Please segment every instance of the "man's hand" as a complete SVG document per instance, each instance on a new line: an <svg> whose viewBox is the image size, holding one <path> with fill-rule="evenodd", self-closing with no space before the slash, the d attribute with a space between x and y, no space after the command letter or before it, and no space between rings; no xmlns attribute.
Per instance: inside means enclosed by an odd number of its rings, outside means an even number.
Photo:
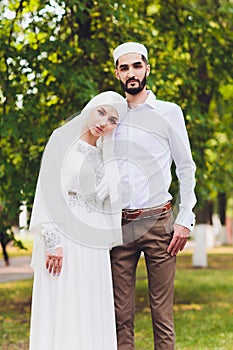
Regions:
<svg viewBox="0 0 233 350"><path fill-rule="evenodd" d="M55 275L59 276L61 272L62 266L63 255L63 251L62 247L57 247L59 248L56 248L54 256L48 253L46 255L46 268L48 269L49 273L52 273L55 277Z"/></svg>
<svg viewBox="0 0 233 350"><path fill-rule="evenodd" d="M167 252L171 254L172 256L178 254L178 252L183 250L189 237L190 230L187 228L178 224L174 224L174 234L172 239L167 249Z"/></svg>

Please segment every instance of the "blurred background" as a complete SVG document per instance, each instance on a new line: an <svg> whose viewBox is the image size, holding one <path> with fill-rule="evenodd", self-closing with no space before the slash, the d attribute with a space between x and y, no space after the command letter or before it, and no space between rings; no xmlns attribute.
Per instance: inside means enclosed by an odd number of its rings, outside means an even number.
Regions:
<svg viewBox="0 0 233 350"><path fill-rule="evenodd" d="M233 195L232 175L233 131L232 113L233 79L232 51L233 43L233 2L225 0L176 1L177 0L101 1L45 1L41 0L21 1L3 0L0 5L1 31L1 88L0 92L1 108L1 141L0 187L1 232L8 235L8 240L17 240L15 233L26 231L32 205L42 152L52 130L61 124L70 115L80 110L90 98L104 90L115 90L123 94L119 82L115 79L112 52L117 45L126 41L139 41L148 47L151 73L148 79L148 88L152 89L158 98L174 102L180 105L184 112L194 158L197 166L197 181L196 192L198 201L195 209L197 217L195 230L197 238L201 236L206 247L232 243ZM177 198L178 188L175 179L171 189Z"/></svg>
<svg viewBox="0 0 233 350"><path fill-rule="evenodd" d="M196 226L187 247L191 255L181 257L180 265L184 270L187 266L219 268L217 279L223 278L218 294L233 268L232 248L233 240L233 187L232 183L233 165L232 161L233 147L233 99L233 0L127 0L89 0L85 1L39 0L2 0L0 6L1 29L0 34L1 45L0 68L1 73L0 88L1 113L0 120L1 135L0 144L1 159L0 168L0 224L1 240L6 266L9 262L5 248L12 242L22 249L25 244L28 251L22 255L30 253L32 244L28 232L28 225L42 153L51 132L71 115L82 109L90 98L102 91L113 90L124 94L114 75L112 51L119 44L128 41L139 41L148 47L151 72L148 81L148 88L152 89L158 99L174 102L183 108L193 154L197 167L196 177L197 181L196 192L198 201L196 207ZM179 293L176 308L185 312L182 321L176 315L176 323L186 327L187 316L192 320L194 316L187 312L200 310L197 304L187 309L179 308L180 303L185 303L184 289L185 285L189 303L202 289L207 275L199 275L186 286L191 271L184 280L179 280L179 268L176 289ZM195 347L199 337L199 329L197 326L193 347L188 347L189 339L182 345L184 335L180 329L178 336L179 349L233 349L233 332L225 342L216 347L216 338L210 347L206 345ZM141 283L146 283L145 272L139 272L138 303L142 302L140 322L143 322L145 294ZM31 285L11 286L12 290L22 290L27 296L29 309ZM213 255L208 259L208 250L226 248L222 255ZM229 291L232 286L232 281L225 288L221 299L229 302ZM171 190L176 198L178 193L178 184L174 178ZM146 332L138 349L151 349L145 342ZM227 311L219 310L228 316L233 314L233 310L229 303ZM207 321L213 307L212 303L205 316ZM210 272L209 286L215 288ZM211 291L206 288L207 297ZM16 348L21 349L19 341ZM197 318L196 325L201 325ZM215 321L220 317L218 312ZM28 318L26 322L28 331Z"/></svg>

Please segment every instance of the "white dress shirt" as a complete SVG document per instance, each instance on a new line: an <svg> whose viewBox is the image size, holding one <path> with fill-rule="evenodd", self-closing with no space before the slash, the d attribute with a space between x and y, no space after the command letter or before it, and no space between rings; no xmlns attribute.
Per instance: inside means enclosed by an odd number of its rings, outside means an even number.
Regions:
<svg viewBox="0 0 233 350"><path fill-rule="evenodd" d="M193 229L195 216L192 211L196 201L194 190L195 184L195 172L196 168L192 158L189 141L181 108L177 105L173 103L157 100L154 94L148 90L148 97L144 104L138 105L132 109L128 109L128 111L116 130L115 139L115 150L120 171L123 208L137 209L140 208L147 208L161 205L172 199L169 189L172 180L171 173L171 165L173 160L176 167L176 173L179 180L180 190L180 195L179 212L176 218L175 222L192 230Z"/></svg>

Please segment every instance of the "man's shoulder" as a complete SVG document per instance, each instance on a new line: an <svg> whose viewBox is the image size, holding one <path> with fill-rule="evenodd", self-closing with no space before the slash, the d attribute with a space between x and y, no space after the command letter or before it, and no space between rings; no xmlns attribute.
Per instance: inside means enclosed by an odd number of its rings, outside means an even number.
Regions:
<svg viewBox="0 0 233 350"><path fill-rule="evenodd" d="M174 118L180 118L183 114L181 109L179 105L173 102L162 100L157 99L155 98L153 102L153 106L154 112L167 120L175 121L174 120Z"/></svg>
<svg viewBox="0 0 233 350"><path fill-rule="evenodd" d="M177 111L181 109L179 105L173 102L168 101L164 100L157 99L155 94L150 90L148 90L148 101L147 99L148 104L149 104L158 111L163 112L166 114L166 112Z"/></svg>
<svg viewBox="0 0 233 350"><path fill-rule="evenodd" d="M177 104L173 102L163 100L155 99L154 103L154 107L157 109L163 110L165 111L169 111L180 110L180 106Z"/></svg>

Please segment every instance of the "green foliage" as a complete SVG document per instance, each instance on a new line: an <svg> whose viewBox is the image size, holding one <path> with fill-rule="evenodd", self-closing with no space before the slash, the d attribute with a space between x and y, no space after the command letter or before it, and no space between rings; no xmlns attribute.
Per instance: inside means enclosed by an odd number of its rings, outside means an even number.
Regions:
<svg viewBox="0 0 233 350"><path fill-rule="evenodd" d="M226 180L232 172L232 163L229 157L233 146L223 137L228 134L232 139L232 123L224 123L223 119L228 112L232 118L232 109L229 105L230 101L229 95L225 100L221 90L223 86L230 86L232 73L232 51L233 37L232 33L233 13L233 6L231 1L210 1L206 0L194 1L184 1L169 0L164 7L164 1L160 1L157 6L152 5L148 7L148 11L154 20L154 26L157 32L157 40L155 40L154 49L152 44L151 48L156 54L155 65L152 71L156 77L154 87L160 97L172 100L182 106L185 112L188 131L190 136L194 158L197 165L197 191L199 206L207 200L215 198L218 191L227 191L228 195L232 196L232 186ZM221 120L223 154L221 165L217 165L209 155L215 153L212 142L219 139L219 125ZM213 111L213 104L217 105L218 110ZM220 104L225 110L220 111ZM219 153L215 154L216 159Z"/></svg>
<svg viewBox="0 0 233 350"><path fill-rule="evenodd" d="M151 74L147 83L156 93L159 98L173 101L181 105L185 112L187 126L190 136L194 158L197 164L197 191L199 202L216 197L218 192L227 191L229 197L233 192L229 180L232 169L231 161L232 148L230 140L232 139L232 105L230 101L229 87L232 91L232 40L233 6L231 1L223 0L214 1L206 0L191 1L163 0L132 1L94 0L83 1L42 0L18 1L1 2L0 8L2 27L0 34L1 50L0 62L1 80L0 98L2 103L0 124L1 130L0 199L7 217L9 226L17 220L19 204L26 203L31 208L42 153L46 142L52 131L70 115L80 110L93 95L105 90L114 90L122 92L118 82L114 77L114 69L112 59L112 51L115 46L124 41L139 41L148 46L151 68Z"/></svg>

